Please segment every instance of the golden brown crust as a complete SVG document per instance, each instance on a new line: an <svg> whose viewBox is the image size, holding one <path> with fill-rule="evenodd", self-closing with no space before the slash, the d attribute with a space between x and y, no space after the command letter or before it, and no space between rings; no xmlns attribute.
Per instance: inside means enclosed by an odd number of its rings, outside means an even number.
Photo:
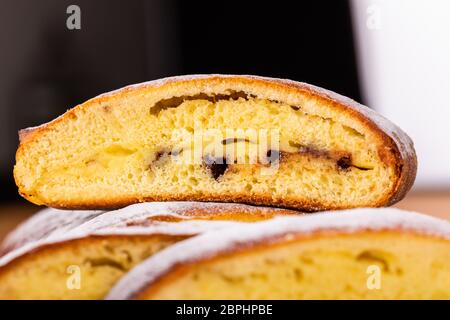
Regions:
<svg viewBox="0 0 450 320"><path fill-rule="evenodd" d="M175 231L179 221L196 221L199 226L203 222L209 223L209 220L237 222L251 222L267 220L277 216L298 215L303 213L297 211L280 209L268 207L260 207L241 204L189 202L167 202L161 203L153 202L139 204L116 211L104 212L87 211L83 212L70 212L66 215L59 210L49 209L44 210L29 219L12 231L0 247L0 266L4 263L2 256L29 245L30 250L24 250L20 255L26 255L42 247L58 245L83 238L96 237L100 233L101 237L112 236L147 236L162 235L197 234L199 229L195 229L188 226ZM214 222L211 223L209 229L214 228ZM207 225L204 230L209 230ZM139 226L138 230L132 229ZM171 226L175 227L171 231Z"/></svg>
<svg viewBox="0 0 450 320"><path fill-rule="evenodd" d="M366 208L314 214L295 217L286 217L247 226L232 231L224 229L214 233L200 235L173 246L143 262L128 274L112 290L108 299L138 299L148 297L159 288L179 277L189 270L191 266L196 266L224 259L230 256L238 256L256 252L272 246L282 246L294 242L313 241L322 238L342 237L375 233L380 234L391 234L401 237L407 234L449 243L450 239L450 224L446 221L424 215L391 208L374 209Z"/></svg>
<svg viewBox="0 0 450 320"><path fill-rule="evenodd" d="M198 86L203 86L207 84L228 83L232 86L237 84L250 88L254 87L262 91L272 92L276 90L279 96L287 98L297 95L302 95L317 102L329 105L352 119L356 119L376 136L383 148L379 150L380 158L388 165L396 168L397 179L394 187L391 192L371 206L375 207L392 205L402 199L412 186L415 179L417 167L417 160L412 142L406 134L387 120L359 103L330 91L306 84L287 80L248 76L202 75L197 76L173 77L130 86L96 97L68 111L63 115L44 125L20 132L21 141L16 154L16 161L26 156L28 145L48 131L52 130L55 126L69 118L76 117L76 113L99 103L105 103L132 94L141 95L156 89L161 90L166 87L187 85ZM250 197L245 194L238 194L219 196L212 196L207 194L184 196L179 194L172 197L144 197L140 199L130 197L97 199L94 201L79 203L75 201L66 201L46 203L46 205L57 208L74 209L110 209L122 207L136 202L151 201L184 200L238 202L294 208L310 211L339 208L328 205L324 206L319 203L293 201L291 202L284 201L275 202L270 195L266 197ZM23 191L23 187L15 169L14 176L21 195L28 200L37 204L43 204Z"/></svg>
<svg viewBox="0 0 450 320"><path fill-rule="evenodd" d="M55 266L39 265L41 258L71 252L81 253L81 248L104 248L106 244L125 244L129 243L135 246L142 243L172 244L204 232L227 227L232 228L245 223L270 219L276 216L299 215L298 211L250 206L240 204L218 203L180 202L170 202L158 203L154 202L134 205L117 211L107 212L76 212L77 218L73 213L63 214L58 210L47 209L33 217L13 231L13 237L9 237L3 245L4 255L0 257L0 283L5 279L11 279L11 275L17 270L19 274L24 270L28 270L32 267L49 268L56 268ZM129 269L131 264L108 258L103 260L124 272ZM101 260L105 253L81 257L85 260ZM134 259L135 262L141 261Z"/></svg>

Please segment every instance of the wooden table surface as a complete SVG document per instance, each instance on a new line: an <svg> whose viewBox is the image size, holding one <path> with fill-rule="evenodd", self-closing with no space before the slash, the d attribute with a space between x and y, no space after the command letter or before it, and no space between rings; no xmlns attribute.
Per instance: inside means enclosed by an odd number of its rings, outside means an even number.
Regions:
<svg viewBox="0 0 450 320"><path fill-rule="evenodd" d="M409 193L406 198L394 206L403 209L415 211L431 215L450 220L450 192L427 192L417 193ZM13 204L0 206L0 241L3 239L5 235L17 225L37 211L42 208L23 203L25 204Z"/></svg>

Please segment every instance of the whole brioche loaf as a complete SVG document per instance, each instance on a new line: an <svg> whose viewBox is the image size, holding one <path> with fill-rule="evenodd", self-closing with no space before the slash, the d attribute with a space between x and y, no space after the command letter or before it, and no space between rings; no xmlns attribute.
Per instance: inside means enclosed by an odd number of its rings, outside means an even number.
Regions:
<svg viewBox="0 0 450 320"><path fill-rule="evenodd" d="M108 299L450 299L450 222L415 213L388 208L378 209L357 209L292 217L282 217L249 225L242 225L206 233L173 245L141 263L121 279L108 295Z"/></svg>
<svg viewBox="0 0 450 320"><path fill-rule="evenodd" d="M146 201L187 200L237 202L295 208L310 211L368 206L374 207L391 205L402 198L412 185L416 174L416 158L413 144L406 134L389 121L368 108L340 95L308 84L285 80L251 76L201 75L169 78L131 86L96 97L68 111L64 115L45 125L21 131L14 174L21 195L32 202L58 208L86 209L110 209Z"/></svg>
<svg viewBox="0 0 450 320"><path fill-rule="evenodd" d="M133 205L120 210L107 212L77 211L69 213L54 209L44 210L17 228L3 243L0 260L0 299L101 299L118 279L130 269L144 259L169 245L197 234L226 227L233 227L240 224L269 219L277 215L298 214L298 211L259 207L237 204L215 203L177 202L158 203L154 202ZM80 272L75 275L71 272Z"/></svg>

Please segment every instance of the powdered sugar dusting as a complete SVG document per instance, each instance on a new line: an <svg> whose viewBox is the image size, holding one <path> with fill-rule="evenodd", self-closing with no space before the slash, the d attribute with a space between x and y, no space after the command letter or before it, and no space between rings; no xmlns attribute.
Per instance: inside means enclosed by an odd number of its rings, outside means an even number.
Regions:
<svg viewBox="0 0 450 320"><path fill-rule="evenodd" d="M233 221L202 220L184 213L190 210L209 210L213 213L218 212L230 212L237 210L242 213L259 212L263 210L282 213L286 210L279 209L264 208L241 204L220 203L184 202L152 202L132 205L122 209L107 212L97 211L68 211L52 209L45 209L21 225L9 235L3 246L5 255L0 258L0 267L5 265L26 253L43 246L98 235L104 236L111 235L148 235L155 234L178 235L193 235L207 231L234 226L241 223ZM151 220L157 216L175 217L183 221L177 222Z"/></svg>
<svg viewBox="0 0 450 320"><path fill-rule="evenodd" d="M268 221L224 229L214 232L208 232L190 239L175 244L144 261L121 279L110 292L107 299L127 299L131 298L176 265L218 255L231 249L250 245L270 239L291 235L310 234L321 231L332 230L344 233L352 233L362 230L393 230L414 232L420 234L439 237L450 240L450 222L417 213L404 211L392 208L381 208L379 209L356 209L341 211L319 213L310 215L290 217L278 217Z"/></svg>
<svg viewBox="0 0 450 320"><path fill-rule="evenodd" d="M48 208L40 211L30 218L21 224L6 237L0 249L0 256L27 243L59 234L63 234L88 221L103 213L103 211L71 211Z"/></svg>

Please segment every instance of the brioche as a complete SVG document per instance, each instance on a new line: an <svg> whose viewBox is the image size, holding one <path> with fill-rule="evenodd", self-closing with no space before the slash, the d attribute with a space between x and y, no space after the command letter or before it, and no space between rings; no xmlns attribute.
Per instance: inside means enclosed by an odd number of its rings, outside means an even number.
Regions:
<svg viewBox="0 0 450 320"><path fill-rule="evenodd" d="M139 202L152 201L186 200L232 202L277 206L311 211L369 206L374 207L391 205L402 198L412 185L416 171L416 160L413 144L406 134L390 122L366 107L332 92L303 83L293 81L250 76L207 75L176 77L130 86L92 99L68 111L64 115L45 125L20 131L20 145L17 151L14 175L21 195L33 203L58 208L85 209L112 209Z"/></svg>
<svg viewBox="0 0 450 320"><path fill-rule="evenodd" d="M283 217L249 225L209 232L178 243L147 259L123 277L108 295L108 299L450 299L450 222L419 214L392 209L354 209L349 211L322 213L297 217Z"/></svg>
<svg viewBox="0 0 450 320"><path fill-rule="evenodd" d="M270 218L276 215L299 214L293 211L234 204L200 203L189 202L183 203L147 203L134 205L120 210L108 212L80 212L63 213L59 210L46 210L24 223L6 239L2 249L3 255L0 259L0 299L101 299L118 279L131 268L142 260L169 245L202 232L238 225L239 221L252 222Z"/></svg>

